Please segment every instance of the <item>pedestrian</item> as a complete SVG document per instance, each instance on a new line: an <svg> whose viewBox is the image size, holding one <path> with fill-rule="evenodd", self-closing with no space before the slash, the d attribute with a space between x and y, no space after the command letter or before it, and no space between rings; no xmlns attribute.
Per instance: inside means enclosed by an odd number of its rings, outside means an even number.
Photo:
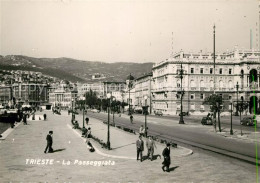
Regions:
<svg viewBox="0 0 260 183"><path fill-rule="evenodd" d="M87 131L88 131L84 126L82 129L82 137L86 137Z"/></svg>
<svg viewBox="0 0 260 183"><path fill-rule="evenodd" d="M53 144L53 140L52 135L53 135L53 131L49 131L49 133L46 138L47 142L47 145L45 149L44 153L47 153L47 149L49 154L50 153L54 152L53 151L52 144Z"/></svg>
<svg viewBox="0 0 260 183"><path fill-rule="evenodd" d="M23 124L26 125L27 125L27 114L23 114Z"/></svg>
<svg viewBox="0 0 260 183"><path fill-rule="evenodd" d="M133 123L133 117L131 113L130 118L130 122Z"/></svg>
<svg viewBox="0 0 260 183"><path fill-rule="evenodd" d="M85 119L87 126L89 122L89 118L87 116Z"/></svg>
<svg viewBox="0 0 260 183"><path fill-rule="evenodd" d="M162 153L162 154L164 158L164 160L162 164L163 164L162 169L164 172L165 170L164 168L166 167L166 171L169 172L169 167L171 163L170 152L170 145L171 144L167 143L165 148Z"/></svg>
<svg viewBox="0 0 260 183"><path fill-rule="evenodd" d="M89 127L87 131L86 136L87 138L91 138L91 128Z"/></svg>
<svg viewBox="0 0 260 183"><path fill-rule="evenodd" d="M44 119L45 121L47 117L47 115L46 114L43 115Z"/></svg>
<svg viewBox="0 0 260 183"><path fill-rule="evenodd" d="M139 132L140 136L144 136L145 132L145 130L142 124L140 128L139 127Z"/></svg>
<svg viewBox="0 0 260 183"><path fill-rule="evenodd" d="M75 121L73 129L74 128L75 129L79 129L79 126L78 121Z"/></svg>
<svg viewBox="0 0 260 183"><path fill-rule="evenodd" d="M137 162L139 159L139 153L140 155L140 160L142 163L143 158L142 157L142 152L144 149L144 143L142 139L142 136L140 135L138 140L136 141L137 153Z"/></svg>
<svg viewBox="0 0 260 183"><path fill-rule="evenodd" d="M154 147L157 148L153 139L150 135L149 138L146 142L147 152L147 156L149 160L150 158L151 162L153 160L154 148Z"/></svg>
<svg viewBox="0 0 260 183"><path fill-rule="evenodd" d="M95 150L93 146L89 140L86 141L87 145L87 149L88 148L90 152L94 152Z"/></svg>

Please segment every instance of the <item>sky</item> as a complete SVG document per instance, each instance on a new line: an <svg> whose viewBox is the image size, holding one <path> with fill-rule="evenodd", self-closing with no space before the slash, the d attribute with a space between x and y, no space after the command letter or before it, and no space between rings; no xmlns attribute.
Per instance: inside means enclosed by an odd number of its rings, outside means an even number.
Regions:
<svg viewBox="0 0 260 183"><path fill-rule="evenodd" d="M216 24L216 51L221 53L225 51L234 49L236 45L240 48L250 49L250 29L252 29L253 41L253 47L255 47L257 37L256 22L259 22L258 5L258 0L131 0L83 0L0 0L0 55L23 55L41 58L49 58L66 57L90 61L117 62L159 62L170 57L172 52L178 52L182 49L186 52L212 52L213 48L213 25Z"/></svg>

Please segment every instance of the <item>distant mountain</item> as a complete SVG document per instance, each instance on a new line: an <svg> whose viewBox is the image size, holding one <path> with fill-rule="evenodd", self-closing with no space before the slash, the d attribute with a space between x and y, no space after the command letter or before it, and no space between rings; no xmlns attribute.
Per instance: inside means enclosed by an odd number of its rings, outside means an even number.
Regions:
<svg viewBox="0 0 260 183"><path fill-rule="evenodd" d="M36 58L18 55L9 55L4 57L0 55L0 69L5 70L21 70L42 72L43 74L74 82L81 82L92 81L91 76L96 73L104 74L106 78L101 80L112 81L124 81L130 73L136 78L143 75L143 74L151 72L152 67L153 63L131 63L127 62L107 63L95 61L85 61L68 58ZM95 81L99 81L97 78Z"/></svg>

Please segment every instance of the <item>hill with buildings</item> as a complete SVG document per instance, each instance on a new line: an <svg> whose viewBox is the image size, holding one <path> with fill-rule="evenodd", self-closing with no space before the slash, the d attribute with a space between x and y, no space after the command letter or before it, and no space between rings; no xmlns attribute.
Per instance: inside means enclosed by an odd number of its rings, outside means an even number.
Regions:
<svg viewBox="0 0 260 183"><path fill-rule="evenodd" d="M152 67L153 63L131 63L127 62L107 63L102 62L98 61L85 61L68 58L37 58L18 55L8 55L6 56L0 56L0 70L22 70L29 71L42 72L43 74L58 78L60 79L67 80L74 82L78 81L79 82L93 81L92 76L98 73L102 74L103 77L99 79L95 77L95 81L103 80L112 81L124 81L131 72L133 76L138 77L146 73L151 72Z"/></svg>

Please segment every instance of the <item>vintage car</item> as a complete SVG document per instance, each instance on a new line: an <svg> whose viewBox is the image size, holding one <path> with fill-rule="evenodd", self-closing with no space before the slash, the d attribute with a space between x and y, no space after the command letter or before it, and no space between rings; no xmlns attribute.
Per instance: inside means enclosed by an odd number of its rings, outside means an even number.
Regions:
<svg viewBox="0 0 260 183"><path fill-rule="evenodd" d="M162 116L163 114L161 110L157 110L153 113L155 113L155 115Z"/></svg>
<svg viewBox="0 0 260 183"><path fill-rule="evenodd" d="M203 117L201 121L202 125L212 125L213 124L212 119L213 118L207 117Z"/></svg>
<svg viewBox="0 0 260 183"><path fill-rule="evenodd" d="M253 119L255 118L252 116L247 116L249 117L244 117L241 121L241 125L250 126L252 126L256 123L257 125L257 120ZM254 122L255 120L255 123Z"/></svg>

